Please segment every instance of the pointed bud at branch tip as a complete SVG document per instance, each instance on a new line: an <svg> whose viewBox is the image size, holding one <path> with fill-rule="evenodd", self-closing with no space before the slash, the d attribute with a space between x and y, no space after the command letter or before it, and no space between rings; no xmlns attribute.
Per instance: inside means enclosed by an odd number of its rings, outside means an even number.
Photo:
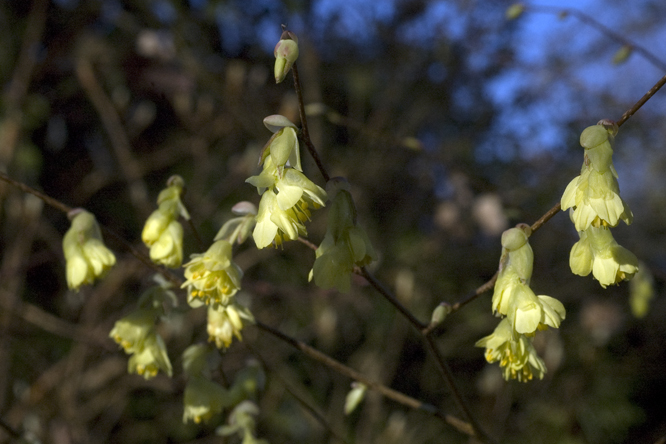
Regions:
<svg viewBox="0 0 666 444"><path fill-rule="evenodd" d="M274 51L274 55L276 59L274 68L274 72L276 83L281 83L284 79L297 59L299 54L299 50L296 36L289 31L284 31L280 40L276 45Z"/></svg>

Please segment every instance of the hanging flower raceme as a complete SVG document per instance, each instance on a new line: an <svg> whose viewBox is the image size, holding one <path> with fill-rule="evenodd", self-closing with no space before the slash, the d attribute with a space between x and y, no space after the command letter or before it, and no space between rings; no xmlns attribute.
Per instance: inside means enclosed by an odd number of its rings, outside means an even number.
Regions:
<svg viewBox="0 0 666 444"><path fill-rule="evenodd" d="M597 227L606 226L615 227L621 219L628 225L633 221L633 214L626 203L620 196L619 186L617 180L618 176L612 161L613 150L611 146L614 136L617 132L617 126L613 126L609 130L603 121L598 124L587 128L581 133L580 144L585 148L584 162L580 175L573 179L566 188L561 200L562 211L573 207L573 213L572 217L577 231L582 231L591 226Z"/></svg>
<svg viewBox="0 0 666 444"><path fill-rule="evenodd" d="M128 372L142 375L145 379L149 379L157 375L160 370L170 376L172 375L172 367L166 351L165 345L161 337L156 333L155 324L157 313L156 309L141 308L116 322L109 335L117 343L123 348L126 353L132 355L128 362Z"/></svg>
<svg viewBox="0 0 666 444"><path fill-rule="evenodd" d="M624 280L629 280L638 272L638 259L633 253L618 244L613 237L609 228L603 226L598 228L592 226L579 233L580 239L572 248L570 255L570 268L575 275L586 276L592 272L595 279L599 281L600 285L605 288L609 285L617 284Z"/></svg>
<svg viewBox="0 0 666 444"><path fill-rule="evenodd" d="M490 363L499 362L505 379L516 379L520 381L529 381L535 376L542 379L546 371L544 363L538 356L532 344L532 339L537 330L544 330L549 327L558 328L567 315L563 304L556 299L545 295L535 295L529 285L533 268L533 252L527 238L531 233L531 228L523 223L504 232L501 239L502 247L499 270L492 300L492 309L495 314L503 317L493 334L478 341L475 346L486 348L485 358Z"/></svg>
<svg viewBox="0 0 666 444"><path fill-rule="evenodd" d="M161 191L157 199L158 207L148 218L142 232L142 239L145 245L150 248L150 257L153 262L172 268L177 268L182 264L183 232L182 226L177 220L180 215L189 220L189 215L180 198L183 192L184 182L180 176L172 176L167 182L167 188Z"/></svg>
<svg viewBox="0 0 666 444"><path fill-rule="evenodd" d="M100 228L93 214L81 209L74 209L68 215L72 221L71 226L63 238L63 248L66 261L66 274L68 287L78 291L81 285L93 283L95 279L102 277L116 262L115 255L104 245Z"/></svg>
<svg viewBox="0 0 666 444"><path fill-rule="evenodd" d="M182 288L188 287L188 302L194 309L203 305L220 304L224 306L229 304L231 299L240 288L240 282L243 274L241 269L233 262L231 244L225 240L220 240L213 243L209 249L203 254L192 254L190 262L184 265L186 282L183 283Z"/></svg>
<svg viewBox="0 0 666 444"><path fill-rule="evenodd" d="M246 181L256 187L261 196L253 237L258 248L263 248L273 243L278 246L284 241L297 239L299 235L305 236L307 233L304 222L310 219L311 210L324 206L327 198L326 193L323 189L312 182L302 173L297 135L295 125L283 116L269 116L264 121L265 125L275 133L262 153L261 160L264 164L260 175L250 177Z"/></svg>
<svg viewBox="0 0 666 444"><path fill-rule="evenodd" d="M166 347L162 338L153 330L145 338L142 349L135 351L128 361L128 372L138 374L142 376L146 379L150 379L155 376L161 370L170 377L172 376L172 367L166 351Z"/></svg>
<svg viewBox="0 0 666 444"><path fill-rule="evenodd" d="M543 295L536 296L529 285L533 264L533 253L528 241L528 236L531 232L530 227L522 224L517 227L505 231L502 236L502 255L500 261L499 274L495 284L492 305L493 312L499 315L506 316L513 329L520 334L532 334L538 329L544 329L550 327L558 328L565 315L565 310L563 306L557 299Z"/></svg>
<svg viewBox="0 0 666 444"><path fill-rule="evenodd" d="M587 276L591 272L603 288L632 278L638 270L638 259L634 254L617 244L609 228L614 227L622 220L628 225L633 221L633 214L624 200L620 197L616 171L612 161L613 150L611 144L618 128L614 123L602 120L596 125L586 128L581 135L580 142L585 149L584 163L580 175L570 182L562 196L561 205L563 210L570 209L570 216L579 234L580 239L573 247L570 254L570 268L575 275Z"/></svg>
<svg viewBox="0 0 666 444"><path fill-rule="evenodd" d="M254 317L248 308L241 306L234 302L225 306L219 305L215 306L211 305L208 309L208 313L207 330L210 342L215 342L217 348L227 348L231 345L234 335L238 340L242 340L241 331L246 323L254 323Z"/></svg>
<svg viewBox="0 0 666 444"><path fill-rule="evenodd" d="M274 67L274 74L276 83L281 83L284 79L296 61L299 55L298 40L295 34L289 31L284 31L281 36L281 38L274 48L274 55L276 59Z"/></svg>
<svg viewBox="0 0 666 444"><path fill-rule="evenodd" d="M488 363L499 362L505 380L516 379L522 382L526 382L536 377L541 380L546 372L545 363L537 354L532 344L532 339L522 334L517 334L506 317L498 325L493 333L477 342L476 347L486 347L485 357Z"/></svg>
<svg viewBox="0 0 666 444"><path fill-rule="evenodd" d="M328 217L327 231L323 241L316 251L316 258L309 276L310 280L314 279L316 285L323 289L336 288L342 292L350 291L351 274L355 266L362 267L376 259L376 255L365 231L356 224L356 209L351 195L349 183L343 178L332 178L327 185L327 192L332 201Z"/></svg>

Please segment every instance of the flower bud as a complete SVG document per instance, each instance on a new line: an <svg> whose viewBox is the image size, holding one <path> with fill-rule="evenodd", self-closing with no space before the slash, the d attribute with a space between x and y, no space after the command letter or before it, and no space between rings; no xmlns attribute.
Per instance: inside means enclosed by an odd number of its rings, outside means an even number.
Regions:
<svg viewBox="0 0 666 444"><path fill-rule="evenodd" d="M299 50L296 36L292 33L286 30L282 35L281 40L276 45L274 52L276 59L274 68L274 72L276 83L281 83L297 59L299 54Z"/></svg>

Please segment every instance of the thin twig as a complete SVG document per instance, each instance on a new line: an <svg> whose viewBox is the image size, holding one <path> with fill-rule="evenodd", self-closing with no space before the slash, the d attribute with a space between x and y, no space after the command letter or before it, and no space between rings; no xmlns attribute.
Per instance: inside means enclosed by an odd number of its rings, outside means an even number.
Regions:
<svg viewBox="0 0 666 444"><path fill-rule="evenodd" d="M619 128L623 124L649 100L662 87L666 84L666 74L633 106L623 114L621 118L616 122L616 123Z"/></svg>
<svg viewBox="0 0 666 444"><path fill-rule="evenodd" d="M419 320L401 303L398 300L383 284L368 271L366 267L361 267L360 270L363 277L370 283L372 287L393 305L397 310L401 312L416 329L420 331L426 328L427 325Z"/></svg>
<svg viewBox="0 0 666 444"><path fill-rule="evenodd" d="M294 63L292 67L292 73L294 81L294 87L297 95L300 119L301 121L301 137L322 175L327 183L330 177L323 164L310 138L304 104L302 92L296 63Z"/></svg>
<svg viewBox="0 0 666 444"><path fill-rule="evenodd" d="M113 150L120 168L128 184L131 200L138 214L148 217L148 210L147 187L142 178L142 171L132 153L132 147L120 117L114 106L97 79L91 62L82 56L76 63L76 72L78 80L95 108L110 139Z"/></svg>
<svg viewBox="0 0 666 444"><path fill-rule="evenodd" d="M560 15L565 14L575 17L583 23L598 30L603 34L623 45L629 47L635 52L640 54L649 62L662 71L666 71L666 63L642 46L628 39L624 36L596 20L591 16L579 10L571 8L559 8L554 6L525 4L524 6L526 11L538 12L543 13Z"/></svg>
<svg viewBox="0 0 666 444"><path fill-rule="evenodd" d="M363 383L369 388L392 400L408 407L426 412L441 419L461 432L471 436L476 436L473 427L468 423L452 415L441 412L435 406L421 402L404 394L369 379L364 375L300 341L297 340L261 322L257 322L255 325L262 330L287 343L293 347L301 351L308 356L322 363L335 371L356 381Z"/></svg>
<svg viewBox="0 0 666 444"><path fill-rule="evenodd" d="M278 378L282 387L300 404L302 408L315 418L315 420L321 424L323 428L327 430L331 435L339 441L346 444L350 444L341 434L334 430L322 413L318 411L315 407L311 405L291 387L290 383L278 372L274 369L271 369L266 361L256 349L248 344L244 344L261 362L264 368L271 374Z"/></svg>

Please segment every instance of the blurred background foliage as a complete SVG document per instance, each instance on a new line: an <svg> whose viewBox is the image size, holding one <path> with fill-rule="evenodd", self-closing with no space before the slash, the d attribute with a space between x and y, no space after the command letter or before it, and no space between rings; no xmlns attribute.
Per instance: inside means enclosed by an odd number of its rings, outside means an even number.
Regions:
<svg viewBox="0 0 666 444"><path fill-rule="evenodd" d="M566 15L528 13L513 22L505 20L506 1L344 0L1 0L0 5L0 106L0 166L10 175L68 204L93 210L99 221L145 252L139 233L169 175L182 174L187 184L186 204L205 243L209 243L238 200L259 201L255 190L243 181L257 172L258 154L270 135L261 119L277 112L298 123L297 104L290 77L280 86L272 82L273 48L285 23L300 37L299 63L312 138L330 172L349 179L362 223L381 256L372 269L420 319L426 320L439 302L454 303L495 274L499 256L501 231L519 222L531 223L558 201L563 190L582 165L579 132L603 118L617 119L665 73L634 53L621 66L611 63L620 43ZM567 255L577 236L566 215L559 214L530 239L536 255L532 289L561 299L568 311L561 330L539 335L535 344L549 371L542 382L504 382L496 365L488 365L474 343L496 327L487 293L447 319L437 340L481 424L501 443L653 443L666 434L666 350L666 304L662 295L666 276L666 182L663 178L666 101L660 92L620 129L615 158L624 197L635 213L635 224L616 230L617 241L637 254L654 276L657 295L644 319L631 316L628 284L603 290L595 280L570 275ZM181 443L236 442L213 434L221 417L204 426L181 423L183 383L180 354L189 343L206 341L203 311L175 314L162 327L176 375L171 380L162 375L150 381L126 373L126 357L107 336L115 321L130 311L153 274L115 241L107 239L119 262L104 281L79 293L67 292L60 239L68 226L66 216L3 184L0 242L0 419L16 430L29 432L45 443ZM320 290L306 280L315 254L300 242L258 252L249 241L234 253L245 274L243 296L256 318L319 349L376 380L456 415L458 411L419 339L408 323L358 276L349 295ZM221 358L220 380L233 380L251 358L262 362L268 379L260 396L259 435L273 443L338 442L292 395L309 402L347 442L415 443L470 442L468 438L422 412L412 411L372 393L349 417L342 412L351 381L250 326ZM666 4L659 0L588 0L574 3L621 35L665 59ZM309 240L319 244L325 231L326 209L316 212L309 229ZM303 152L304 170L316 182L325 185L312 160ZM191 234L186 236L186 255L200 250ZM17 441L3 428L0 443Z"/></svg>

